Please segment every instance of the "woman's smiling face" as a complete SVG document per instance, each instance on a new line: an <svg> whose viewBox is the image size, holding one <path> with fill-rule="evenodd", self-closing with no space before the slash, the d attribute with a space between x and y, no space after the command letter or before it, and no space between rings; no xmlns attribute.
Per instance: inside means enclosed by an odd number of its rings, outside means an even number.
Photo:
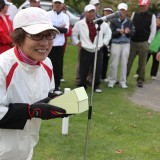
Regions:
<svg viewBox="0 0 160 160"><path fill-rule="evenodd" d="M53 33L52 31L48 30L46 31L45 31L35 35L31 35L27 33L26 32L26 36L24 42L19 46L22 51L26 57L28 57L30 59L37 61L41 61L45 60L48 55L50 52L52 47L53 41L51 37ZM34 36L35 38L42 37L41 40L34 40ZM46 40L46 37L50 37L48 38Z"/></svg>

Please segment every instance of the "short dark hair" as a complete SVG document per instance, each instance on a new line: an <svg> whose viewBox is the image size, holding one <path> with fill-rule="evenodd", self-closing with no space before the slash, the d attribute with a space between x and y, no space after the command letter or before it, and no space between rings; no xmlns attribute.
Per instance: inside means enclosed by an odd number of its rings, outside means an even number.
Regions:
<svg viewBox="0 0 160 160"><path fill-rule="evenodd" d="M5 3L4 0L0 0L0 11L5 7Z"/></svg>
<svg viewBox="0 0 160 160"><path fill-rule="evenodd" d="M24 41L25 37L26 37L25 32L22 28L18 28L14 30L13 30L10 35L11 38L13 43L16 45L20 46Z"/></svg>

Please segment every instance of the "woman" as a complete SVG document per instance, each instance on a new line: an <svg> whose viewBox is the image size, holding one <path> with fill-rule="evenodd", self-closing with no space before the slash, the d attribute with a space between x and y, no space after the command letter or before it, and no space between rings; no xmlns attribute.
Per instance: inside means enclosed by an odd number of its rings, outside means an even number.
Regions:
<svg viewBox="0 0 160 160"><path fill-rule="evenodd" d="M45 120L49 119L54 118L64 117L66 111L58 107L47 104L50 99L47 95L52 96L55 84L54 85L54 81L51 61L47 57L52 47L53 40L58 32L52 25L47 12L39 8L32 7L19 11L16 15L13 22L13 26L14 30L11 34L11 38L16 46L11 49L0 55L0 159L7 160L31 160L34 146L38 143L39 131L41 124L41 119Z"/></svg>
<svg viewBox="0 0 160 160"><path fill-rule="evenodd" d="M0 0L0 54L9 49L12 47L12 42L9 35L10 35L10 33L13 29L11 20L10 20L8 15L6 15L8 8L8 6L11 4L5 0Z"/></svg>
<svg viewBox="0 0 160 160"><path fill-rule="evenodd" d="M118 18L113 19L110 26L112 31L111 50L111 58L110 69L108 87L113 88L117 81L118 74L118 70L119 62L121 66L120 73L119 83L121 88L125 89L128 88L126 82L127 64L130 51L130 45L131 39L130 41L131 36L133 36L135 31L134 28L133 22L128 18L127 17L128 5L125 3L120 3L117 8L122 13L120 17Z"/></svg>
<svg viewBox="0 0 160 160"><path fill-rule="evenodd" d="M101 81L106 82L108 82L107 76L105 75L107 75L108 67L109 60L110 56L110 42L108 46L103 46L103 59L102 68L101 77ZM108 6L106 6L103 10L103 16L105 16L109 15L113 13L113 11L112 7ZM110 27L110 21L107 21L107 22L109 25Z"/></svg>

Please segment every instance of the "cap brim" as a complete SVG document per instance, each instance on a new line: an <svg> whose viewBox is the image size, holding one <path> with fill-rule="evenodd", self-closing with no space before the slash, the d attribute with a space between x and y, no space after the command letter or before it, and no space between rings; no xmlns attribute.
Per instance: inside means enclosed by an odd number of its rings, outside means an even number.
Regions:
<svg viewBox="0 0 160 160"><path fill-rule="evenodd" d="M110 8L104 8L103 11L109 11L113 12L114 11Z"/></svg>
<svg viewBox="0 0 160 160"><path fill-rule="evenodd" d="M9 2L5 2L5 5L9 6L13 4Z"/></svg>
<svg viewBox="0 0 160 160"><path fill-rule="evenodd" d="M36 25L26 26L21 28L27 32L27 33L32 34L37 34L47 30L54 30L52 31L59 34L60 33L57 29L52 26L48 24L34 24Z"/></svg>

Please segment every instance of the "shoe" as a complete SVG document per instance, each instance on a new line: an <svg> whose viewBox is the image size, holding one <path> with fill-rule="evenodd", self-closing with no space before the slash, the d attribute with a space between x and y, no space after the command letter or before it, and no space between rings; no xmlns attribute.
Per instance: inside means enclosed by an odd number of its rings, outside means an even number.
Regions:
<svg viewBox="0 0 160 160"><path fill-rule="evenodd" d="M136 74L132 77L136 78L140 75Z"/></svg>
<svg viewBox="0 0 160 160"><path fill-rule="evenodd" d="M142 83L141 81L137 83L137 86L141 88L143 88L143 81Z"/></svg>
<svg viewBox="0 0 160 160"><path fill-rule="evenodd" d="M125 83L121 83L123 84L120 84L120 87L124 89L128 88L128 87Z"/></svg>
<svg viewBox="0 0 160 160"><path fill-rule="evenodd" d="M155 76L151 76L152 81L153 80L157 80L157 77Z"/></svg>
<svg viewBox="0 0 160 160"><path fill-rule="evenodd" d="M114 83L113 82L109 82L108 85L109 88L113 88L114 87Z"/></svg>
<svg viewBox="0 0 160 160"><path fill-rule="evenodd" d="M97 93L102 93L102 90L99 88L98 88L93 91Z"/></svg>
<svg viewBox="0 0 160 160"><path fill-rule="evenodd" d="M109 81L106 77L105 79L101 79L102 82L106 82L107 83Z"/></svg>
<svg viewBox="0 0 160 160"><path fill-rule="evenodd" d="M59 80L62 82L66 82L65 81L63 78Z"/></svg>

